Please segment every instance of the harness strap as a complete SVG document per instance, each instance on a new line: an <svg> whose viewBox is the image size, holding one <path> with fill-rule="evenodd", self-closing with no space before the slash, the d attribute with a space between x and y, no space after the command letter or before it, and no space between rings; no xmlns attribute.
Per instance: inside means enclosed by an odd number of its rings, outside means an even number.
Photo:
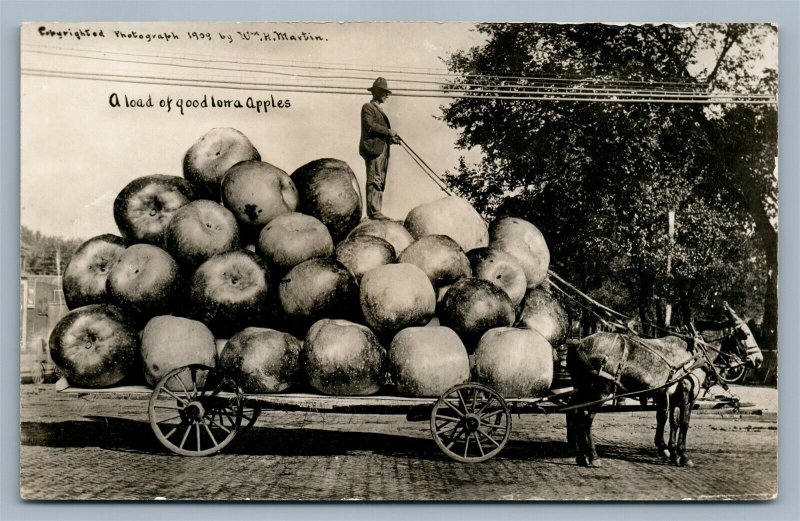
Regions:
<svg viewBox="0 0 800 521"><path fill-rule="evenodd" d="M614 395L616 395L617 389L620 388L627 393L627 389L622 385L620 381L625 365L626 365L629 352L628 348L628 344L622 336L621 334L617 334L616 337L621 342L622 346L622 351L619 364L618 365L615 376L614 381L615 386Z"/></svg>

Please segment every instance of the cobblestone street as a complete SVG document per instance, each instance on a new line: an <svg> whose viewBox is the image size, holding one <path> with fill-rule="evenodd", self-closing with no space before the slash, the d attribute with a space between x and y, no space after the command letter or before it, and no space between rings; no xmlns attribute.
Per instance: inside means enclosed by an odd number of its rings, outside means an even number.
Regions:
<svg viewBox="0 0 800 521"><path fill-rule="evenodd" d="M147 421L147 399L109 395L74 396L56 393L52 385L21 386L21 495L28 499L305 499L437 500L458 499L709 499L738 498L769 499L777 490L777 427L774 415L734 417L711 413L693 415L687 446L697 468L678 468L659 458L652 443L655 424L654 413L598 414L594 430L603 469L578 468L567 452L563 415L514 415L511 439L501 455L483 464L459 464L440 453L430 437L427 422L407 422L404 416L264 412L255 427L214 457L190 458L170 454L156 440Z"/></svg>

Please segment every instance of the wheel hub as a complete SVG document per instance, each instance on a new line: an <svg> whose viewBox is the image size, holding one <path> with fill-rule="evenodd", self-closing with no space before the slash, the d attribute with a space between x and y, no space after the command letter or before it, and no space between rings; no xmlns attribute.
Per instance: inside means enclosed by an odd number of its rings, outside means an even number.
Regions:
<svg viewBox="0 0 800 521"><path fill-rule="evenodd" d="M185 415L186 419L192 422L196 422L201 421L205 414L205 409L202 403L198 401L191 401L183 410L183 414Z"/></svg>
<svg viewBox="0 0 800 521"><path fill-rule="evenodd" d="M463 424L466 430L471 433L477 431L480 426L480 418L476 414L470 413L466 414L463 420Z"/></svg>

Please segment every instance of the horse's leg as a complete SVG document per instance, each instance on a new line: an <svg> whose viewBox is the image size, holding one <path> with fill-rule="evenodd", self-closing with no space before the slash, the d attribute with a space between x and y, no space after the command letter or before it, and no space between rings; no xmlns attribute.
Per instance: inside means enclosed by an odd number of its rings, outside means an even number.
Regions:
<svg viewBox="0 0 800 521"><path fill-rule="evenodd" d="M588 467L600 467L602 466L599 460L593 440L592 431L592 425L596 414L600 407L598 406L587 409L585 419L586 441L587 439L586 453L588 457Z"/></svg>
<svg viewBox="0 0 800 521"><path fill-rule="evenodd" d="M670 458L670 453L664 440L664 433L669 411L669 402L667 392L659 393L654 397L654 403L656 407L656 418L657 422L654 443L661 457Z"/></svg>
<svg viewBox="0 0 800 521"><path fill-rule="evenodd" d="M676 442L678 431L678 417L676 416L681 394L680 391L680 385L678 385L678 390L668 394L668 408L667 408L670 426L668 447L669 457L671 461L676 462Z"/></svg>
<svg viewBox="0 0 800 521"><path fill-rule="evenodd" d="M586 407L580 407L568 412L567 421L570 426L568 430L568 437L570 430L574 439L576 454L576 463L580 466L590 467L592 462L592 451L591 436L588 422L589 412ZM578 391L573 397L572 402L577 405L591 402L594 399L592 393Z"/></svg>
<svg viewBox="0 0 800 521"><path fill-rule="evenodd" d="M693 462L686 455L686 439L688 431L693 404L693 383L690 378L686 378L679 384L680 394L680 400L678 408L680 412L679 425L679 432L677 446L677 458L676 463L680 466L694 467Z"/></svg>
<svg viewBox="0 0 800 521"><path fill-rule="evenodd" d="M577 451L576 456L576 462L579 466L592 467L592 448L591 437L588 420L589 414L589 410L585 408L575 409L574 422Z"/></svg>
<svg viewBox="0 0 800 521"><path fill-rule="evenodd" d="M576 454L578 452L576 426L576 410L571 410L566 412L565 416L566 422L566 430L567 442L570 452Z"/></svg>

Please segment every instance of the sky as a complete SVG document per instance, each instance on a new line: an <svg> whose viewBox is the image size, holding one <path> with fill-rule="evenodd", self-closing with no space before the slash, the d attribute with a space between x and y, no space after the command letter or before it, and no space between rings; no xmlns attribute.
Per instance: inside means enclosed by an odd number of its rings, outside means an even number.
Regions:
<svg viewBox="0 0 800 521"><path fill-rule="evenodd" d="M347 84L363 86L363 96L181 86L170 86L21 75L21 224L46 234L80 238L118 232L111 213L114 199L127 183L138 177L153 174L182 175L182 161L187 148L213 127L233 127L244 133L260 152L262 159L290 173L309 161L327 156L344 160L353 169L363 189L366 169L358 151L360 105L370 100L371 79L347 80ZM389 88L398 68L444 68L440 56L481 44L484 38L465 23L357 23L271 24L125 23L57 24L45 23L22 27L22 69L130 75L133 80L143 75L235 81L257 81L261 76L248 72L212 69L222 59L243 62L287 63L284 61L368 65L370 69L349 75L389 78ZM453 170L462 154L470 161L478 160L478 151L456 150L457 132L436 118L447 99L391 97L383 107L398 133L437 173ZM404 219L409 209L444 195L399 146L392 148L383 212L392 218ZM277 100L290 99L290 108L270 108L265 114L249 109L226 108L186 109L182 116L174 105L176 100L219 99L270 99L270 94ZM147 61L142 55L181 56L209 69L160 67L156 65L70 57L63 54ZM236 32L311 34L322 37L322 41L271 41L243 40ZM121 99L152 99L155 107L112 107L109 101L114 92ZM177 34L178 40L138 39L138 35L166 34ZM285 77L271 80L288 83L319 80ZM193 32L210 33L211 39L189 39ZM102 29L105 37L81 35L80 28L94 33ZM157 105L168 98L173 99L170 112ZM137 38L116 37L114 31L129 35L135 30ZM244 63L233 68L256 68ZM86 53L97 49L107 54ZM233 37L223 40L219 33Z"/></svg>

